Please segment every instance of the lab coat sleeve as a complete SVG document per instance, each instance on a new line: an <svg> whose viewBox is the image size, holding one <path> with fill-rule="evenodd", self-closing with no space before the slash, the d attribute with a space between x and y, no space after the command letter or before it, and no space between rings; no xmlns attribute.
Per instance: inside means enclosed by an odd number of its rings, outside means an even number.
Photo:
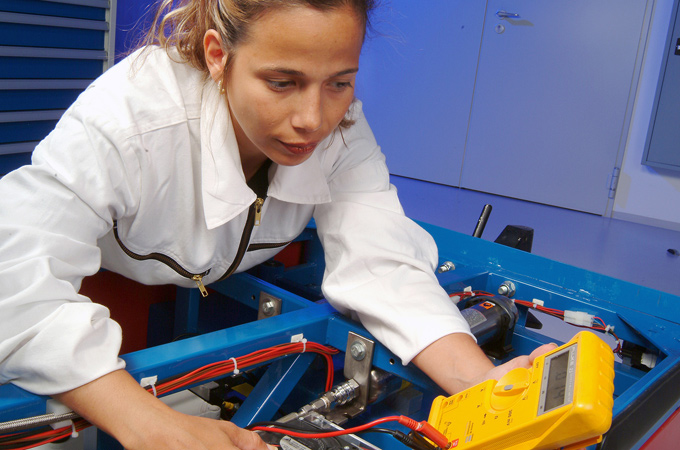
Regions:
<svg viewBox="0 0 680 450"><path fill-rule="evenodd" d="M405 216L394 187L390 185L384 158L362 113L357 110L357 121L343 137L347 147L337 163L329 183L332 195L332 202L315 207L315 220L324 249L326 262L323 286L324 295L336 309L359 319L369 332L399 357L405 365L423 349L436 340L451 333L470 333L469 327L454 304L438 283L435 274L438 257L436 245L431 236L414 222Z"/></svg>
<svg viewBox="0 0 680 450"><path fill-rule="evenodd" d="M10 382L34 393L48 395L68 391L125 366L118 356L121 340L121 328L110 319L108 309L77 293L83 278L99 271L101 258L97 240L112 228L112 217L124 214L134 203L134 162L124 160L111 141L113 134L106 134L107 118L91 119L87 106L68 110L53 132L34 151L32 165L21 168L5 176L0 183L0 383Z"/></svg>

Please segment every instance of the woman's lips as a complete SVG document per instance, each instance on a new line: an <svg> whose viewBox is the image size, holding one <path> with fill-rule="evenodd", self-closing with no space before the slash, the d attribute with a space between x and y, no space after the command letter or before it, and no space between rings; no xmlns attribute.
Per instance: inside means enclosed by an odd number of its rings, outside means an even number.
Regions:
<svg viewBox="0 0 680 450"><path fill-rule="evenodd" d="M307 143L288 143L282 142L283 146L290 152L294 154L301 155L312 153L318 144L317 142Z"/></svg>

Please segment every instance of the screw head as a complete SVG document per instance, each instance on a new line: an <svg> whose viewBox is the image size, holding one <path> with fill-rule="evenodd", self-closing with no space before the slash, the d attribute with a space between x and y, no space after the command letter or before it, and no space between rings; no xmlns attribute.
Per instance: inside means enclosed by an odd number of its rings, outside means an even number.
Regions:
<svg viewBox="0 0 680 450"><path fill-rule="evenodd" d="M269 301L266 302L262 304L262 311L264 315L268 316L272 315L275 311L275 306L273 302Z"/></svg>
<svg viewBox="0 0 680 450"><path fill-rule="evenodd" d="M360 361L364 359L366 355L366 350L367 352L366 346L363 342L359 341L354 341L350 347L350 353L355 360Z"/></svg>

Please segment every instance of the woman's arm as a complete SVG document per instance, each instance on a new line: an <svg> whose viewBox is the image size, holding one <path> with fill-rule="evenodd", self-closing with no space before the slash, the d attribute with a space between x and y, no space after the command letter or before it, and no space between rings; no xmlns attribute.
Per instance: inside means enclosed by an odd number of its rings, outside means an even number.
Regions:
<svg viewBox="0 0 680 450"><path fill-rule="evenodd" d="M186 415L175 411L156 398L139 385L130 374L123 370L118 370L70 391L53 396L99 428L114 437L128 450L157 449L173 450L212 449L266 450L270 448L254 433L240 428L229 422Z"/></svg>
<svg viewBox="0 0 680 450"><path fill-rule="evenodd" d="M361 110L359 102L354 105L356 123L324 153L324 162L333 169L328 176L332 199L330 203L317 205L314 216L325 254L326 269L323 286L326 297L337 309L359 319L371 334L406 363L412 361L447 392L454 393L491 378L497 379L514 367L529 367L534 357L553 347L540 348L531 356L522 356L495 368L471 336L469 326L438 281L435 274L438 258L436 243L428 233L404 215L394 187L389 184L389 174L384 159Z"/></svg>
<svg viewBox="0 0 680 450"><path fill-rule="evenodd" d="M445 336L432 343L414 357L413 362L441 387L450 394L456 393L489 379L498 379L511 370L519 367L530 368L534 359L538 356L556 348L556 344L547 344L539 347L530 354L517 357L500 366L494 366L476 343L469 335L462 333L453 333Z"/></svg>

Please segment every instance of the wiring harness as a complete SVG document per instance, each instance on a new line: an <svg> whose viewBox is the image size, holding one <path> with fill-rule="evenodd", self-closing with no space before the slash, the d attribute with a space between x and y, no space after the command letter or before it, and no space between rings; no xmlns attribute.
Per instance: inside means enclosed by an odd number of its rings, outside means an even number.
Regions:
<svg viewBox="0 0 680 450"><path fill-rule="evenodd" d="M333 378L334 368L332 356L340 352L336 348L303 340L299 342L282 344L267 348L239 357L217 362L203 366L186 374L168 379L158 384L153 384L145 388L157 396L168 394L188 386L233 374L238 374L241 369L272 361L275 359L295 354L310 353L315 353L320 355L325 359L327 367L326 390L330 390L333 385ZM0 435L0 450L20 450L32 448L37 446L62 440L72 436L76 437L77 433L92 425L83 418L75 418L70 426L54 429L44 427L39 429L22 432Z"/></svg>

